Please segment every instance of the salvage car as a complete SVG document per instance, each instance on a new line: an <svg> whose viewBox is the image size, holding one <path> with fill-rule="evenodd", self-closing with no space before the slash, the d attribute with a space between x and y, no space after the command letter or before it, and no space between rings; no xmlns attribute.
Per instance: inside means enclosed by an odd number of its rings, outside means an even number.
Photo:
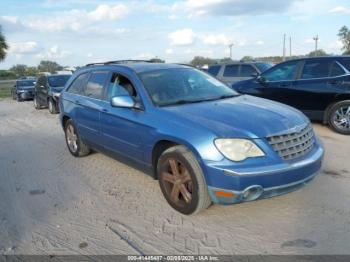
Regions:
<svg viewBox="0 0 350 262"><path fill-rule="evenodd" d="M60 98L60 118L69 152L76 157L86 156L93 149L118 158L128 159L150 171L154 178L159 180L161 190L168 203L176 210L184 214L192 214L209 207L210 203L232 204L275 196L298 189L313 179L321 168L324 150L307 117L294 108L271 101L246 95L241 95L205 72L184 65L123 61L114 61L88 65L77 71L68 82Z"/></svg>
<svg viewBox="0 0 350 262"><path fill-rule="evenodd" d="M54 74L52 75L43 75L39 76L35 86L34 93L34 105L35 109L39 109L43 107L48 107L50 114L57 114L59 111L59 98L62 91L66 83L71 76L71 74Z"/></svg>
<svg viewBox="0 0 350 262"><path fill-rule="evenodd" d="M33 99L34 93L35 79L19 79L21 80L16 80L15 84L11 90L11 95L13 99L19 101L29 100Z"/></svg>
<svg viewBox="0 0 350 262"><path fill-rule="evenodd" d="M329 124L332 129L341 134L350 135L350 56L331 56L323 57L307 58L292 60L281 63L269 69L253 79L239 82L232 85L235 90L239 92L278 101L285 104L292 106L304 112L311 120L321 121L325 124Z"/></svg>

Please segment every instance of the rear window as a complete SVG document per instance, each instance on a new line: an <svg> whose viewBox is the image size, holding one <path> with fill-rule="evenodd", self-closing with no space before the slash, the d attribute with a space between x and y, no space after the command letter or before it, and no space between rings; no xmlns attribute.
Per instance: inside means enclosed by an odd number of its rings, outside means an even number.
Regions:
<svg viewBox="0 0 350 262"><path fill-rule="evenodd" d="M239 75L239 65L226 65L225 68L223 75L225 77L238 77Z"/></svg>
<svg viewBox="0 0 350 262"><path fill-rule="evenodd" d="M241 65L241 71L240 76L243 77L252 77L252 74L257 73L256 69L254 68L250 65Z"/></svg>
<svg viewBox="0 0 350 262"><path fill-rule="evenodd" d="M218 72L219 73L221 66L222 65L212 65L214 66L210 66L208 70L208 73L214 76L217 76Z"/></svg>
<svg viewBox="0 0 350 262"><path fill-rule="evenodd" d="M52 87L61 87L65 86L66 82L68 81L71 76L72 75L57 75L55 76L49 76L48 79L49 85Z"/></svg>

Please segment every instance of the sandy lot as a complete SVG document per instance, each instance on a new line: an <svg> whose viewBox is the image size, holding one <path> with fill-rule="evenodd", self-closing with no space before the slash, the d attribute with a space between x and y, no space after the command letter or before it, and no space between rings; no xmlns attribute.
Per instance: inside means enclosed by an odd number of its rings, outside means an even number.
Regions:
<svg viewBox="0 0 350 262"><path fill-rule="evenodd" d="M315 123L315 130L322 139L327 149L322 173L310 184L299 191L275 198L231 206L223 206L215 205L195 216L183 216L171 209L161 194L157 181L137 170L99 153L95 153L87 157L78 159L71 156L66 148L63 132L59 124L58 117L49 114L47 110L36 111L30 102L17 103L11 100L1 100L0 105L0 254L7 254L350 254L350 137L335 134L326 127Z"/></svg>

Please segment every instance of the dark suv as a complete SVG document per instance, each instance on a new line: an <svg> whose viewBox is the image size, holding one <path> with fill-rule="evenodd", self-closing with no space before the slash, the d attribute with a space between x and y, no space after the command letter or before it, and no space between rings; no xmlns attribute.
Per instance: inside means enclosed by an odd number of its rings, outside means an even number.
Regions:
<svg viewBox="0 0 350 262"><path fill-rule="evenodd" d="M55 114L59 112L59 100L60 94L64 86L70 77L72 75L65 75L42 75L38 77L35 87L34 94L34 108L39 109L42 107L48 107L51 114Z"/></svg>
<svg viewBox="0 0 350 262"><path fill-rule="evenodd" d="M290 105L304 112L310 119L321 121L326 124L327 123L336 131L340 133L350 135L350 56L333 56L331 57L322 57L308 58L286 61L275 66L253 79L236 83L232 87L237 91L241 93L249 94L274 100Z"/></svg>
<svg viewBox="0 0 350 262"><path fill-rule="evenodd" d="M21 101L26 100L33 99L34 89L35 83L35 79L20 79L15 82L15 84L11 90L12 97L14 100Z"/></svg>
<svg viewBox="0 0 350 262"><path fill-rule="evenodd" d="M236 63L221 64L217 64L209 66L208 73L214 76L221 81L229 85L230 86L234 83L240 81L250 79L255 76L261 73L271 67L272 67L272 63L262 62L234 62Z"/></svg>

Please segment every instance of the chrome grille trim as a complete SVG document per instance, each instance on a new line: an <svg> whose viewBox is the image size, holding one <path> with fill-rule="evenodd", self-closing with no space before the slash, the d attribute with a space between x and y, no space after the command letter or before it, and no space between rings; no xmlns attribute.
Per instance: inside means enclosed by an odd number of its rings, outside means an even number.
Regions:
<svg viewBox="0 0 350 262"><path fill-rule="evenodd" d="M267 138L268 142L279 156L285 160L292 160L303 156L312 150L314 146L315 140L314 133L311 125L309 124L299 132L292 133L273 136Z"/></svg>

